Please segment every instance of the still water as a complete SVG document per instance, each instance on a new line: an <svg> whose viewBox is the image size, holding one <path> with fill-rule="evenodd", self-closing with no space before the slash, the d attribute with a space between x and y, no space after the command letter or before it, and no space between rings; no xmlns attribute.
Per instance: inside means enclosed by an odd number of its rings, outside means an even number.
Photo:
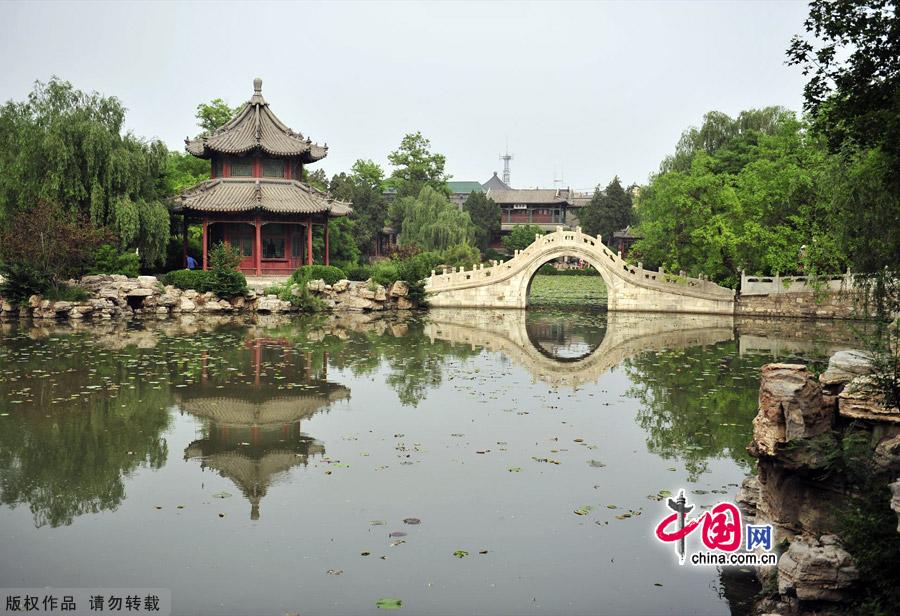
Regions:
<svg viewBox="0 0 900 616"><path fill-rule="evenodd" d="M100 325L0 323L0 587L170 588L176 614L374 614L380 598L401 598L403 614L741 614L755 589L740 572L678 566L674 551L653 539L653 526L668 513L659 493L686 488L698 506L732 498L752 463L745 452L756 407L759 366L773 360L820 361L835 350L853 345L837 323L762 323L722 317L578 313L437 310L404 318L355 315L265 320L191 319Z"/></svg>

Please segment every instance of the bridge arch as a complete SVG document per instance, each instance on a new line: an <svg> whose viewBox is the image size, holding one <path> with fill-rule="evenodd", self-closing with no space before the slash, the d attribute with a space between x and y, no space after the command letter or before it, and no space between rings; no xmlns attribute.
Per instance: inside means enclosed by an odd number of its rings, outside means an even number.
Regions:
<svg viewBox="0 0 900 616"><path fill-rule="evenodd" d="M574 256L585 260L597 269L607 286L608 295L607 310L734 314L734 291L715 284L707 280L644 269L641 264L632 265L603 245L601 238L582 233L580 228L567 231L558 226L557 231L539 237L524 250L516 251L512 259L492 263L489 267L474 265L471 270L462 269L432 274L426 281L425 289L429 303L436 307L526 308L529 282L540 266L552 259L565 256Z"/></svg>
<svg viewBox="0 0 900 616"><path fill-rule="evenodd" d="M518 294L523 298L525 305L521 307L527 307L532 281L542 266L559 258L570 257L580 259L590 264L599 274L608 290L612 285L612 275L601 266L600 261L593 252L577 246L570 247L564 246L559 247L542 254L523 270L521 283L525 287L519 289Z"/></svg>

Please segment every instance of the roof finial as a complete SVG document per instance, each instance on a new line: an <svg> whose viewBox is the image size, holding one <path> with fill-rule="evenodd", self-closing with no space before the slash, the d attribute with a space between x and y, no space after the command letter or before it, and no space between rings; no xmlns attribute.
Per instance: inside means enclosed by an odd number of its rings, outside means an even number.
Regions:
<svg viewBox="0 0 900 616"><path fill-rule="evenodd" d="M262 82L262 78L256 77L253 82L254 88L254 93L257 95L261 95Z"/></svg>

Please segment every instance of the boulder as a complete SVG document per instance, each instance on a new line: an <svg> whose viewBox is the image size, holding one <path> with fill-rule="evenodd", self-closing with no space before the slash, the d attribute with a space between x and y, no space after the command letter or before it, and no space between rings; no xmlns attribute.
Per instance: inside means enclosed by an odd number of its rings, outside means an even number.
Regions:
<svg viewBox="0 0 900 616"><path fill-rule="evenodd" d="M244 309L246 305L246 299L242 296L237 296L231 299L231 306L236 310L240 310Z"/></svg>
<svg viewBox="0 0 900 616"><path fill-rule="evenodd" d="M181 312L192 312L196 310L196 304L192 300L187 297L183 296L180 301L178 308Z"/></svg>
<svg viewBox="0 0 900 616"><path fill-rule="evenodd" d="M824 434L830 430L833 422L833 414L822 398L822 387L802 365L776 363L763 366L759 397L759 411L753 422L753 447L759 455L775 457L779 446L791 441L811 438Z"/></svg>
<svg viewBox="0 0 900 616"><path fill-rule="evenodd" d="M268 295L258 299L256 307L257 312L266 313L276 313L281 311L281 301L274 295Z"/></svg>
<svg viewBox="0 0 900 616"><path fill-rule="evenodd" d="M876 444L873 455L873 460L878 467L893 472L900 472L900 434L895 434L883 438Z"/></svg>
<svg viewBox="0 0 900 616"><path fill-rule="evenodd" d="M94 293L97 297L109 299L118 299L119 295L119 291L118 287L112 286L104 286Z"/></svg>
<svg viewBox="0 0 900 616"><path fill-rule="evenodd" d="M808 537L796 538L778 561L778 583L779 593L783 595L792 594L802 601L819 601L838 602L850 599L853 591L859 580L859 574L849 553L843 548L835 535L824 535L818 540Z"/></svg>
<svg viewBox="0 0 900 616"><path fill-rule="evenodd" d="M374 300L379 302L383 302L387 300L387 293L386 289L382 286L378 285L374 292Z"/></svg>
<svg viewBox="0 0 900 616"><path fill-rule="evenodd" d="M307 282L307 289L311 292L316 293L320 293L325 291L326 287L324 280L320 279L316 280L312 280Z"/></svg>
<svg viewBox="0 0 900 616"><path fill-rule="evenodd" d="M858 376L848 383L838 396L839 414L843 417L893 423L900 423L900 408L889 408L884 405L884 395L877 389L877 384L873 376Z"/></svg>
<svg viewBox="0 0 900 616"><path fill-rule="evenodd" d="M375 299L375 289L369 288L369 285L360 285L353 287L353 293L357 296L364 299L373 300Z"/></svg>
<svg viewBox="0 0 900 616"><path fill-rule="evenodd" d="M337 310L356 310L358 311L379 310L383 309L383 305L370 299L355 295L349 295L334 307Z"/></svg>
<svg viewBox="0 0 900 616"><path fill-rule="evenodd" d="M53 304L52 308L56 313L61 314L66 314L70 313L73 308L73 303L68 301L58 301Z"/></svg>
<svg viewBox="0 0 900 616"><path fill-rule="evenodd" d="M749 475L743 480L736 497L736 501L743 515L751 518L755 517L760 496L761 487L758 478L753 475Z"/></svg>
<svg viewBox="0 0 900 616"><path fill-rule="evenodd" d="M396 281L390 286L389 295L392 297L407 297L409 293L409 286L406 282L402 281Z"/></svg>
<svg viewBox="0 0 900 616"><path fill-rule="evenodd" d="M893 511L897 514L898 518L898 532L900 532L900 479L890 484L891 494L892 494L891 503L891 507Z"/></svg>
<svg viewBox="0 0 900 616"><path fill-rule="evenodd" d="M826 386L844 385L857 377L871 373L872 369L872 358L869 354L855 350L845 350L836 353L830 357L827 369L819 376L819 382Z"/></svg>
<svg viewBox="0 0 900 616"><path fill-rule="evenodd" d="M167 293L158 298L157 304L161 307L171 307L177 305L178 299L174 295Z"/></svg>
<svg viewBox="0 0 900 616"><path fill-rule="evenodd" d="M155 289L159 281L155 276L138 276L136 281L138 286L144 288Z"/></svg>
<svg viewBox="0 0 900 616"><path fill-rule="evenodd" d="M154 294L154 288L140 287L130 289L125 293L126 297L148 297Z"/></svg>
<svg viewBox="0 0 900 616"><path fill-rule="evenodd" d="M350 285L350 281L346 279L342 279L337 282L332 286L332 290L336 293L343 293L347 291Z"/></svg>
<svg viewBox="0 0 900 616"><path fill-rule="evenodd" d="M397 309L402 310L408 310L413 308L414 306L413 302L406 297L397 297Z"/></svg>

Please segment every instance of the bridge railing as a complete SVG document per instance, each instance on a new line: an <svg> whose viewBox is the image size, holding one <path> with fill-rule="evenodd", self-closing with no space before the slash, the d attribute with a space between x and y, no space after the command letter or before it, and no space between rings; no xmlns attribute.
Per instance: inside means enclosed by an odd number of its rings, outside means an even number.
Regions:
<svg viewBox="0 0 900 616"><path fill-rule="evenodd" d="M852 289L854 285L854 275L848 270L844 275L821 278L805 276L751 276L742 271L740 291L742 296L759 295L768 295L794 293L811 293L823 291L839 292Z"/></svg>
<svg viewBox="0 0 900 616"><path fill-rule="evenodd" d="M702 278L687 277L683 272L677 274L666 272L661 268L657 271L644 269L642 263L631 264L604 245L601 236L592 236L582 233L580 226L574 230L565 230L558 226L556 232L536 236L535 241L523 250L517 250L511 259L504 261L492 261L492 265L487 267L482 264L474 264L471 270L460 268L445 269L440 273L433 271L427 282L427 290L432 292L460 287L467 287L487 284L515 273L532 261L533 257L556 245L587 249L594 255L604 260L607 266L622 278L630 280L635 284L660 288L670 287L666 290L683 292L687 288L702 293L719 296L725 299L733 299L734 292Z"/></svg>

